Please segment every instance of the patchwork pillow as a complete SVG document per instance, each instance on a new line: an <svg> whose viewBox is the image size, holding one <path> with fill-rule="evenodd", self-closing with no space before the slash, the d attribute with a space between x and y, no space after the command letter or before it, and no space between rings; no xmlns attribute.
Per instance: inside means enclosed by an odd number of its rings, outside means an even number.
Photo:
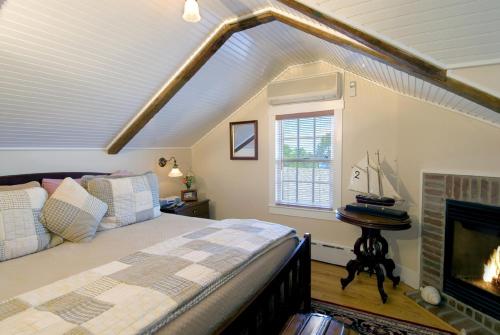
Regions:
<svg viewBox="0 0 500 335"><path fill-rule="evenodd" d="M48 229L53 232L72 242L84 242L89 241L94 237L100 222L107 210L107 205L103 202L90 194L76 181L71 178L65 178L61 184L47 201L42 211L43 222Z"/></svg>
<svg viewBox="0 0 500 335"><path fill-rule="evenodd" d="M108 175L84 175L80 180L80 184L86 189L88 189L88 181L95 178L119 178L131 176L134 176L135 174L127 170L118 170Z"/></svg>
<svg viewBox="0 0 500 335"><path fill-rule="evenodd" d="M19 190L36 187L40 187L40 183L36 181L33 181L22 184L12 185L0 185L0 191L8 191Z"/></svg>
<svg viewBox="0 0 500 335"><path fill-rule="evenodd" d="M47 193L43 188L38 187L21 190L7 191L0 191L0 261L4 261L10 259L40 251L57 245L63 242L62 238L52 234L43 226L40 220L40 214L47 198Z"/></svg>
<svg viewBox="0 0 500 335"><path fill-rule="evenodd" d="M83 175L81 178L80 185L85 189L88 191L88 181L92 179L100 177L101 176L95 175Z"/></svg>
<svg viewBox="0 0 500 335"><path fill-rule="evenodd" d="M142 221L148 220L160 216L159 189L157 177L153 172L149 172L142 175L118 178L100 177L88 180L87 185L89 193L103 201L108 205L108 210L99 227L98 230L103 230L115 228Z"/></svg>

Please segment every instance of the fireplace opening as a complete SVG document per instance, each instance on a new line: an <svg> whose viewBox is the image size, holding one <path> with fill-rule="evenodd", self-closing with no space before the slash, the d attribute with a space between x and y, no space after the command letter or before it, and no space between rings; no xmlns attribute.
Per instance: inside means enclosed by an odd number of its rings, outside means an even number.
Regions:
<svg viewBox="0 0 500 335"><path fill-rule="evenodd" d="M469 305L500 320L500 207L490 206L473 203L451 200L446 201L445 252L443 287L444 292Z"/></svg>

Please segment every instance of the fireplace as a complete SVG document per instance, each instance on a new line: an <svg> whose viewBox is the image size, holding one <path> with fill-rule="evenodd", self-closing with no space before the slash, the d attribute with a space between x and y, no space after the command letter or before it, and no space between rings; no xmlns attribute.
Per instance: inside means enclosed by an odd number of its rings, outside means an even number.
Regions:
<svg viewBox="0 0 500 335"><path fill-rule="evenodd" d="M500 320L500 207L447 199L446 204L446 209L443 280L443 291L447 294L478 310Z"/></svg>

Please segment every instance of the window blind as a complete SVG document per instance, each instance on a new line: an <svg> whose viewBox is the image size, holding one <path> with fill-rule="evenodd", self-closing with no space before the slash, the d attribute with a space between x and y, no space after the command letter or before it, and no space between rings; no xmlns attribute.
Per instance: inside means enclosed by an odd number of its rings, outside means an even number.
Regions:
<svg viewBox="0 0 500 335"><path fill-rule="evenodd" d="M297 206L314 208L331 209L333 205L333 185L332 181L333 155L334 116L333 111L322 111L317 112L281 115L276 116L275 162L276 166L275 191L275 203L279 205Z"/></svg>

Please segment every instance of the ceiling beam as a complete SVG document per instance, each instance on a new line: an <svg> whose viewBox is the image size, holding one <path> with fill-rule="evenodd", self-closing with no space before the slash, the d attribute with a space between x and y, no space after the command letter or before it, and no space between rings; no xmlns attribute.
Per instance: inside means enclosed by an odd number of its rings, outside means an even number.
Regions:
<svg viewBox="0 0 500 335"><path fill-rule="evenodd" d="M239 19L222 25L203 45L197 52L167 83L125 127L114 139L107 149L108 154L118 154L137 134L175 95L202 67L220 48L233 34L251 28L274 21L278 21L309 34L352 51L359 53L434 84L500 113L500 99L454 79L447 78L444 70L437 68L433 65L408 54L396 48L393 55L385 42L379 43L377 39L372 38L369 43L360 37L354 39L361 44L319 28L306 22L273 10L268 10L261 13ZM303 10L305 14L313 10L305 11L302 4L292 1L278 0L286 4L292 3L294 9ZM324 23L332 18L321 16L320 22ZM315 10L312 17L320 15ZM378 43L377 48L371 46Z"/></svg>
<svg viewBox="0 0 500 335"><path fill-rule="evenodd" d="M480 90L474 87L454 79L447 77L446 69L442 69L402 49L364 32L295 0L279 0L277 1L300 13L319 22L332 29L337 31L382 54L393 60L397 59L397 65L390 62L384 61L381 57L379 60L400 70L470 100L494 111L500 114L500 100L498 97Z"/></svg>
<svg viewBox="0 0 500 335"><path fill-rule="evenodd" d="M364 45L355 42L347 38L344 38L338 35L312 25L306 22L298 20L290 16L285 15L278 12L274 12L274 16L276 20L289 26L306 33L354 52L363 54L363 55L391 66L399 70L409 73L413 73L417 72L422 73L426 73L424 69L415 67L402 62L397 58L391 55L387 55Z"/></svg>
<svg viewBox="0 0 500 335"><path fill-rule="evenodd" d="M260 14L241 19L235 22L223 25L204 45L198 52L161 90L122 131L113 141L108 148L108 154L118 154L125 146L168 102L197 72L217 51L234 33L248 29L266 23L273 21L274 17L270 11Z"/></svg>
<svg viewBox="0 0 500 335"><path fill-rule="evenodd" d="M278 0L278 1L304 15L359 42L368 47L392 58L396 58L401 63L419 72L423 71L424 74L445 78L446 76L446 70L440 68L404 50L386 42L376 37L366 33L321 12L298 1L292 0Z"/></svg>

